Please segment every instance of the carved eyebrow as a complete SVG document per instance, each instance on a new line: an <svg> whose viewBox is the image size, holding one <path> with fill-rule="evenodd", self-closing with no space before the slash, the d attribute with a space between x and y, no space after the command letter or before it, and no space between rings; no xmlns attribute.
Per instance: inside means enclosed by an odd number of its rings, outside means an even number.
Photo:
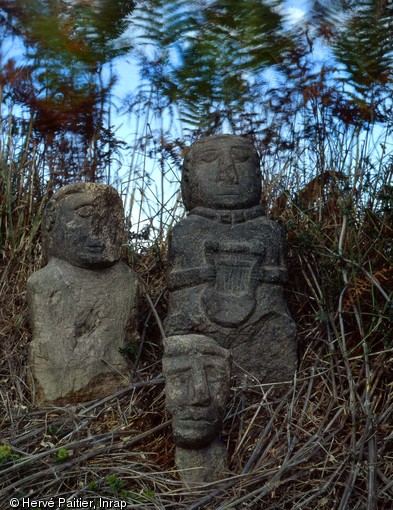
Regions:
<svg viewBox="0 0 393 510"><path fill-rule="evenodd" d="M205 363L204 368L212 369L218 373L221 373L226 372L224 365L225 364L220 365L206 364Z"/></svg>
<svg viewBox="0 0 393 510"><path fill-rule="evenodd" d="M226 369L225 371L223 367L218 367L215 365L204 365L203 368L206 369L213 369L208 375L209 379L212 378L217 377L221 378L226 375ZM187 366L189 367L181 367L170 369L167 370L167 374L169 377L174 376L181 374L184 374L191 371L191 367Z"/></svg>
<svg viewBox="0 0 393 510"><path fill-rule="evenodd" d="M223 358L223 355L220 353L216 351L211 350L207 350L202 352L202 356L204 356L215 359L220 360Z"/></svg>
<svg viewBox="0 0 393 510"><path fill-rule="evenodd" d="M241 145L233 145L235 146L231 146L230 150L234 150L238 151L239 150L252 153L253 151L252 147L245 146Z"/></svg>
<svg viewBox="0 0 393 510"><path fill-rule="evenodd" d="M167 362L167 370L168 374L184 372L192 370L193 366L188 359L184 359L184 361L177 360L175 367L171 368L171 361ZM225 369L225 363L223 359L221 363L212 363L208 360L204 363L199 364L205 369L211 369L218 372L218 373L222 373ZM221 358L217 356L213 357L218 358L221 360Z"/></svg>
<svg viewBox="0 0 393 510"><path fill-rule="evenodd" d="M168 374L169 375L174 375L187 372L191 370L191 367L189 366L183 366L185 367L168 368L167 372Z"/></svg>
<svg viewBox="0 0 393 510"><path fill-rule="evenodd" d="M219 152L219 149L217 148L211 147L213 148L207 148L202 151L201 151L200 155L203 156L205 155L214 153L215 154Z"/></svg>
<svg viewBox="0 0 393 510"><path fill-rule="evenodd" d="M95 199L89 199L85 198L79 203L78 203L73 207L75 211L76 211L84 207L90 206L93 207L95 206Z"/></svg>
<svg viewBox="0 0 393 510"><path fill-rule="evenodd" d="M190 360L194 356L198 356L198 358L204 357L208 358L207 363L209 359L218 359L216 360L226 359L226 356L216 350L212 349L211 350L207 348L202 351L196 351L193 349L186 351L181 352L180 348L178 352L171 352L170 346L167 350L166 357L167 363L174 363L174 358L178 364L183 363L190 364Z"/></svg>
<svg viewBox="0 0 393 510"><path fill-rule="evenodd" d="M77 211L84 208L89 207L94 208L94 204L90 203L86 203L88 204L84 204L76 206L74 210Z"/></svg>

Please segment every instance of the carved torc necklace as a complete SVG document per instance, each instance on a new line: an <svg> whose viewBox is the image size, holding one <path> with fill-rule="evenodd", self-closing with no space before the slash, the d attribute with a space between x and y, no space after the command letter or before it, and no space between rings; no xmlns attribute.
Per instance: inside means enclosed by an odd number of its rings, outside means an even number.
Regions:
<svg viewBox="0 0 393 510"><path fill-rule="evenodd" d="M264 215L263 209L259 205L250 208L242 209L227 210L213 209L202 207L196 207L192 209L189 213L189 215L196 215L208 218L222 223L231 224L240 223L248 221Z"/></svg>

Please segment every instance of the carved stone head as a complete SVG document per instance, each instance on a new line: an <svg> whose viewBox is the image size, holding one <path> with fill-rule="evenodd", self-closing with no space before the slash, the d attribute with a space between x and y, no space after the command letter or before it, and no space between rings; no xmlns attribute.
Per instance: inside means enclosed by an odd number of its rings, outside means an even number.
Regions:
<svg viewBox="0 0 393 510"><path fill-rule="evenodd" d="M215 209L237 209L248 208L259 204L261 193L261 179L258 153L250 141L245 138L233 135L220 135L202 139L194 143L187 151L183 165L182 182L182 192L184 205L188 211L196 207L205 207Z"/></svg>
<svg viewBox="0 0 393 510"><path fill-rule="evenodd" d="M85 268L98 269L112 266L120 258L122 245L124 238L124 217L122 201L115 189L110 186L94 183L79 183L63 187L48 201L44 214L43 221L44 244L48 258L55 257L67 261L73 265Z"/></svg>
<svg viewBox="0 0 393 510"><path fill-rule="evenodd" d="M166 381L166 407L172 415L173 420L172 425L175 442L179 447L194 449L204 448L212 443L221 429L230 387L231 355L229 350L221 347L211 337L189 334L191 335L178 335L167 338L164 343L163 371Z"/></svg>

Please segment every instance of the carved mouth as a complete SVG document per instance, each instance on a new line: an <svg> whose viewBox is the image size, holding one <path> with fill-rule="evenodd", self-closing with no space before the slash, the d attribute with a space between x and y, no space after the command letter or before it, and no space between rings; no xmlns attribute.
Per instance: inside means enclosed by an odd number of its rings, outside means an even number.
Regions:
<svg viewBox="0 0 393 510"><path fill-rule="evenodd" d="M206 419L200 418L197 419L193 418L189 418L187 419L182 419L178 421L178 425L180 428L189 429L196 429L201 430L212 427L211 426L211 422L205 418Z"/></svg>
<svg viewBox="0 0 393 510"><path fill-rule="evenodd" d="M104 248L101 244L90 244L85 247L90 251L97 252L102 252Z"/></svg>
<svg viewBox="0 0 393 510"><path fill-rule="evenodd" d="M210 421L208 418L206 413L202 414L197 413L193 413L191 414L187 414L179 417L179 420L183 422L191 421L192 422L201 422L210 423Z"/></svg>
<svg viewBox="0 0 393 510"><path fill-rule="evenodd" d="M237 186L236 187L226 188L220 190L219 194L221 197L230 196L235 196L239 195L239 190Z"/></svg>
<svg viewBox="0 0 393 510"><path fill-rule="evenodd" d="M213 414L208 412L204 412L204 413L196 411L197 412L187 412L187 414L184 414L177 417L177 421L183 425L181 426L190 427L199 427L197 428L209 427L216 422L216 418Z"/></svg>

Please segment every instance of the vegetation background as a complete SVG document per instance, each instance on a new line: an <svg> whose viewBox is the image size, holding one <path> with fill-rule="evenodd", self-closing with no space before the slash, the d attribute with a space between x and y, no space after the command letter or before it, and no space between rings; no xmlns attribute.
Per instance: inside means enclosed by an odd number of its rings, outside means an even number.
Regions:
<svg viewBox="0 0 393 510"><path fill-rule="evenodd" d="M43 499L52 497L125 499L132 508L392 509L393 494L392 240L393 190L392 180L393 4L386 0L305 2L303 17L297 22L291 17L299 3L255 0L170 0L110 1L0 0L2 42L0 77L0 423L3 438L0 447L0 506L7 509L10 496ZM251 379L233 388L223 429L233 475L222 483L188 491L180 485L174 463L174 447L165 410L160 366L162 326L166 305L165 269L167 236L173 223L183 214L178 188L180 163L185 149L196 138L225 131L250 137L262 156L263 190L261 201L268 215L287 226L290 276L286 294L299 331L302 361L294 383L282 399ZM41 214L46 200L60 186L80 180L109 182L118 188L126 205L129 240L123 257L139 273L143 290L139 340L127 348L132 376L129 387L103 400L73 406L34 408L28 384L27 344L31 340L25 300L25 279L43 265L40 241ZM117 72L124 58L132 59L135 76L130 78L128 95L121 102L115 96ZM114 124L120 113L132 117L132 130L124 141Z"/></svg>

